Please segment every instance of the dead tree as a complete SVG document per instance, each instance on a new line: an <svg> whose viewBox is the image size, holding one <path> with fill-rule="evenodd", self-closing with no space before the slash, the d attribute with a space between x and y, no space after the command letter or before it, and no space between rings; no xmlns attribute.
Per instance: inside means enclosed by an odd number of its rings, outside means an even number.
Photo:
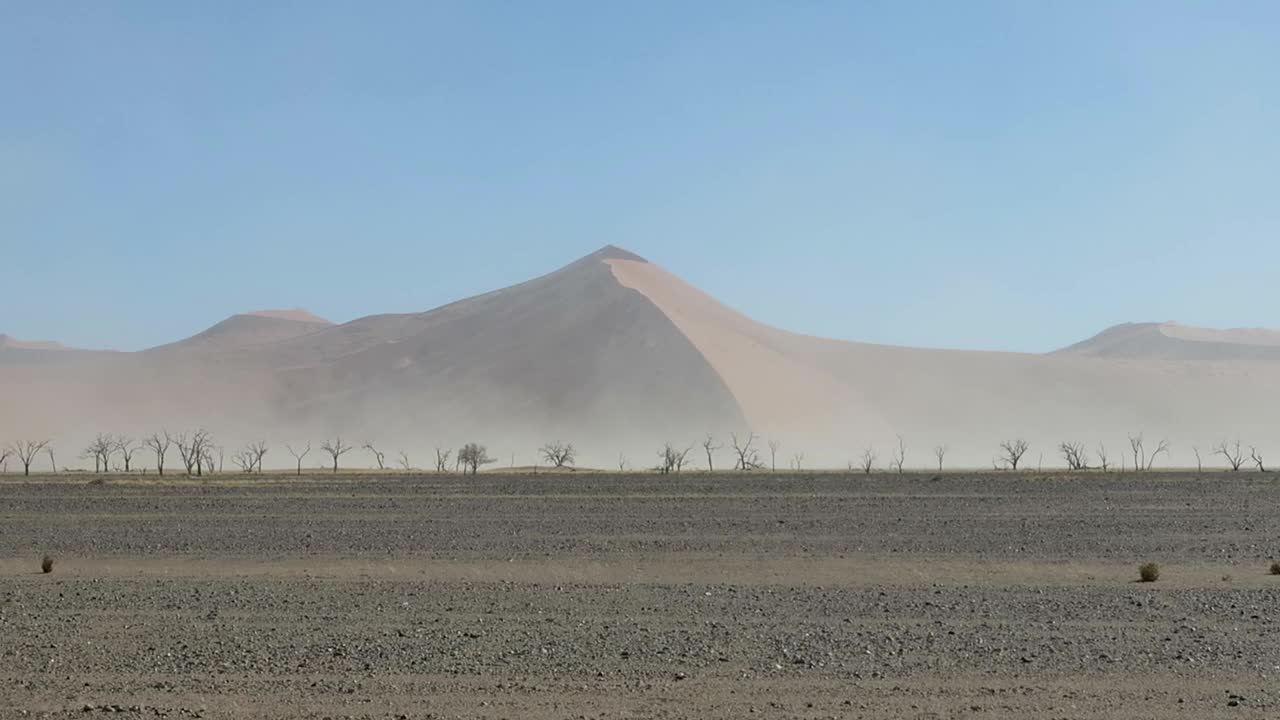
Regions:
<svg viewBox="0 0 1280 720"><path fill-rule="evenodd" d="M682 449L677 449L675 455L675 469L676 473L682 472L688 456L694 447L692 445Z"/></svg>
<svg viewBox="0 0 1280 720"><path fill-rule="evenodd" d="M367 442L361 447L371 452L374 456L379 470L385 470L385 466L384 462L385 458L385 454L379 451L373 446L371 442Z"/></svg>
<svg viewBox="0 0 1280 720"><path fill-rule="evenodd" d="M1088 469L1088 456L1083 443L1068 442L1064 442L1059 445L1059 450L1066 462L1069 470L1074 471L1082 471Z"/></svg>
<svg viewBox="0 0 1280 720"><path fill-rule="evenodd" d="M255 470L256 464L256 460L252 450L247 447L235 453L232 457L233 463L240 468L243 473L251 473Z"/></svg>
<svg viewBox="0 0 1280 720"><path fill-rule="evenodd" d="M212 438L208 430L200 429L192 432L180 434L174 439L174 443L178 449L188 477L193 474L201 477L206 467L212 472L216 466L213 461L213 449Z"/></svg>
<svg viewBox="0 0 1280 720"><path fill-rule="evenodd" d="M330 455L332 460L332 469L335 474L338 470L339 458L344 454L350 451L352 447L344 443L339 435L331 441L327 440L322 443L321 450Z"/></svg>
<svg viewBox="0 0 1280 720"><path fill-rule="evenodd" d="M115 438L115 450L122 458L124 465L124 470L127 474L131 469L132 457L139 447L133 439L123 435Z"/></svg>
<svg viewBox="0 0 1280 720"><path fill-rule="evenodd" d="M436 472L442 474L447 472L448 463L452 450L438 448L435 448L436 464Z"/></svg>
<svg viewBox="0 0 1280 720"><path fill-rule="evenodd" d="M51 445L46 448L46 452L49 458L50 465L54 473L58 472L55 458L53 450Z"/></svg>
<svg viewBox="0 0 1280 720"><path fill-rule="evenodd" d="M469 469L473 476L478 474L478 468L496 461L488 455L485 447L474 443L468 443L458 451L458 458L465 468Z"/></svg>
<svg viewBox="0 0 1280 720"><path fill-rule="evenodd" d="M771 456L771 469L776 472L776 459L777 453L781 446L780 440L769 440L768 445Z"/></svg>
<svg viewBox="0 0 1280 720"><path fill-rule="evenodd" d="M164 470L165 457L172 442L172 440L168 432L164 430L163 434L158 433L154 433L143 439L143 446L151 450L155 456L157 465L157 470L159 475L163 476Z"/></svg>
<svg viewBox="0 0 1280 720"><path fill-rule="evenodd" d="M1197 472L1203 472L1203 463L1200 451L1199 451L1198 447L1193 447L1193 452L1196 458L1197 462Z"/></svg>
<svg viewBox="0 0 1280 720"><path fill-rule="evenodd" d="M1241 445L1239 441L1235 442L1234 448L1230 447L1225 440L1215 449L1215 454L1220 454L1225 458L1233 472L1238 472L1246 459L1241 449Z"/></svg>
<svg viewBox="0 0 1280 720"><path fill-rule="evenodd" d="M194 474L197 458L192 449L188 433L179 433L174 439L174 443L178 450L187 476Z"/></svg>
<svg viewBox="0 0 1280 720"><path fill-rule="evenodd" d="M116 442L110 434L99 433L84 451L84 457L93 457L95 461L95 472L109 472L109 459L116 449Z"/></svg>
<svg viewBox="0 0 1280 720"><path fill-rule="evenodd" d="M1096 453L1099 461L1101 470L1105 472L1109 471L1110 463L1108 451L1104 443L1100 443Z"/></svg>
<svg viewBox="0 0 1280 720"><path fill-rule="evenodd" d="M662 450L658 452L660 463L657 469L661 474L668 474L673 472L680 473L686 463L688 454L692 451L692 446L684 449L681 449L667 442Z"/></svg>
<svg viewBox="0 0 1280 720"><path fill-rule="evenodd" d="M757 451L753 447L758 437L755 433L749 433L745 439L740 441L735 432L731 434L731 444L737 456L735 470L750 471L760 469L761 465Z"/></svg>
<svg viewBox="0 0 1280 720"><path fill-rule="evenodd" d="M675 449L669 442L664 444L663 450L658 451L659 463L655 469L661 474L670 474L675 469Z"/></svg>
<svg viewBox="0 0 1280 720"><path fill-rule="evenodd" d="M263 468L263 458L268 452L268 448L265 441L258 441L251 444L247 448L253 457L256 467L256 471L261 475Z"/></svg>
<svg viewBox="0 0 1280 720"><path fill-rule="evenodd" d="M0 472L7 472L7 460L13 452L8 447L0 448Z"/></svg>
<svg viewBox="0 0 1280 720"><path fill-rule="evenodd" d="M1144 437L1141 433L1137 435L1129 435L1129 441L1134 461L1133 465L1135 472L1143 470L1146 466L1146 455L1144 445Z"/></svg>
<svg viewBox="0 0 1280 720"><path fill-rule="evenodd" d="M792 465L792 469L798 472L802 470L802 465L806 455L802 452L798 452L793 454L791 463Z"/></svg>
<svg viewBox="0 0 1280 720"><path fill-rule="evenodd" d="M539 449L539 453L551 467L558 469L573 465L576 460L576 451L572 444L557 441L547 443Z"/></svg>
<svg viewBox="0 0 1280 720"><path fill-rule="evenodd" d="M15 442L11 445L8 453L16 457L22 463L24 471L24 476L29 476L30 472L30 467L39 453L51 445L49 440L30 440L26 441Z"/></svg>
<svg viewBox="0 0 1280 720"><path fill-rule="evenodd" d="M1264 473L1266 472L1263 459L1255 447L1250 447L1250 455L1251 459L1255 464L1259 472Z"/></svg>
<svg viewBox="0 0 1280 720"><path fill-rule="evenodd" d="M408 472L412 471L412 465L406 452L402 450L398 454L398 463L403 471Z"/></svg>
<svg viewBox="0 0 1280 720"><path fill-rule="evenodd" d="M933 451L938 463L938 473L943 471L944 460L949 448L945 445L936 445Z"/></svg>
<svg viewBox="0 0 1280 720"><path fill-rule="evenodd" d="M1149 456L1144 470L1150 471L1153 467L1156 458L1162 454L1169 454L1169 444L1167 440L1161 440L1154 451Z"/></svg>
<svg viewBox="0 0 1280 720"><path fill-rule="evenodd" d="M862 454L859 459L859 466L865 474L869 475L874 468L875 463L877 459L877 454L874 449L868 448Z"/></svg>
<svg viewBox="0 0 1280 720"><path fill-rule="evenodd" d="M618 472L626 472L628 467L628 463L627 459L624 454L620 453L618 457Z"/></svg>
<svg viewBox="0 0 1280 720"><path fill-rule="evenodd" d="M905 460L905 452L906 448L904 438L900 435L897 436L898 445L894 452L890 465L890 469L895 469L898 474L902 474Z"/></svg>
<svg viewBox="0 0 1280 720"><path fill-rule="evenodd" d="M311 445L308 441L306 445L301 451L299 451L293 448L290 444L286 444L287 451L295 458L296 464L296 474L300 477L303 458L312 450Z"/></svg>
<svg viewBox="0 0 1280 720"><path fill-rule="evenodd" d="M210 474L220 473L223 472L223 465L225 457L225 448L211 444L205 447L201 454L197 468L198 473L202 473L206 468Z"/></svg>
<svg viewBox="0 0 1280 720"><path fill-rule="evenodd" d="M707 457L708 473L714 473L713 456L714 452L722 448L723 446L715 443L713 436L709 434L702 440L702 445Z"/></svg>
<svg viewBox="0 0 1280 720"><path fill-rule="evenodd" d="M1017 471L1019 463L1029 448L1029 443L1022 439L1014 439L1016 440L1004 441L999 445L1003 453L1002 459L1007 467L1013 471Z"/></svg>

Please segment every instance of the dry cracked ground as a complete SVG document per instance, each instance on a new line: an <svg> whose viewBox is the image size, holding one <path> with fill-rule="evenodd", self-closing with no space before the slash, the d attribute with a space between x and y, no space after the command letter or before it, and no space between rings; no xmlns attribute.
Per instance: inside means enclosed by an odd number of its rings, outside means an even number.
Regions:
<svg viewBox="0 0 1280 720"><path fill-rule="evenodd" d="M58 478L0 480L0 717L631 718L1280 718L1280 578L1267 572L1280 553L1280 483L1260 474L847 476L606 476L581 473L561 476L216 478L207 481ZM1162 565L1158 583L1135 583L1143 560ZM57 558L52 574L39 572L45 553Z"/></svg>

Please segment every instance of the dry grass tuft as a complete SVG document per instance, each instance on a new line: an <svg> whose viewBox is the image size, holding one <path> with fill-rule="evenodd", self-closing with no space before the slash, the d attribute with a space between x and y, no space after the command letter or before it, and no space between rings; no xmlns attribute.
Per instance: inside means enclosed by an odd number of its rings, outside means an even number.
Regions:
<svg viewBox="0 0 1280 720"><path fill-rule="evenodd" d="M1270 574L1275 575L1280 575L1280 561L1273 561L1270 567Z"/></svg>
<svg viewBox="0 0 1280 720"><path fill-rule="evenodd" d="M1142 582L1154 582L1158 580L1160 575L1160 569L1159 565L1153 562L1149 562L1139 566L1139 577Z"/></svg>
<svg viewBox="0 0 1280 720"><path fill-rule="evenodd" d="M55 560L50 555L45 555L42 560L41 567L43 573L48 574L52 572Z"/></svg>

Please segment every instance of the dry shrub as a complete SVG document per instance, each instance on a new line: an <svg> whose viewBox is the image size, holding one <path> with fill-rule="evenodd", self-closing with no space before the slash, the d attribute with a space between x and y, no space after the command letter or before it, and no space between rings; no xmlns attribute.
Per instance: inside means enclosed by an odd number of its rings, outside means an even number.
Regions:
<svg viewBox="0 0 1280 720"><path fill-rule="evenodd" d="M1159 565L1153 562L1149 562L1139 566L1139 577L1142 582L1154 582L1158 580L1160 575L1160 570Z"/></svg>
<svg viewBox="0 0 1280 720"><path fill-rule="evenodd" d="M1275 575L1280 575L1280 561L1273 561L1270 567L1270 574Z"/></svg>
<svg viewBox="0 0 1280 720"><path fill-rule="evenodd" d="M45 555L42 560L41 567L43 573L48 574L52 572L55 560L50 555Z"/></svg>

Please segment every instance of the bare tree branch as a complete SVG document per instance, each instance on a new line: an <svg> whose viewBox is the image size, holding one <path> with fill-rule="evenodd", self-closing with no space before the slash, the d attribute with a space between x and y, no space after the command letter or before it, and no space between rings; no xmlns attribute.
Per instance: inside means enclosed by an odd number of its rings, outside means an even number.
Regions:
<svg viewBox="0 0 1280 720"><path fill-rule="evenodd" d="M702 445L707 457L707 462L708 472L714 472L713 456L714 452L719 450L724 446L721 444L716 444L712 435L708 434L703 440Z"/></svg>
<svg viewBox="0 0 1280 720"><path fill-rule="evenodd" d="M793 454L791 461L792 469L798 472L802 470L802 465L806 455L802 452L798 452Z"/></svg>
<svg viewBox="0 0 1280 720"><path fill-rule="evenodd" d="M99 433L84 451L83 457L93 457L95 461L95 472L110 472L109 460L116 448L116 442L110 434Z"/></svg>
<svg viewBox="0 0 1280 720"><path fill-rule="evenodd" d="M1233 472L1238 472L1246 459L1241 448L1241 443L1237 440L1234 445L1234 448L1230 447L1226 441L1221 442L1215 451L1215 454L1220 454L1226 459L1230 467Z"/></svg>
<svg viewBox="0 0 1280 720"><path fill-rule="evenodd" d="M865 474L869 475L874 468L875 463L877 459L877 453L871 448L867 448L862 454L859 459L859 466Z"/></svg>
<svg viewBox="0 0 1280 720"><path fill-rule="evenodd" d="M373 446L371 442L365 442L362 447L365 449L370 451L374 456L379 470L385 470L385 454L379 451Z"/></svg>
<svg viewBox="0 0 1280 720"><path fill-rule="evenodd" d="M172 439L166 430L161 433L153 433L142 440L143 446L151 450L155 456L158 474L163 476L165 459L168 450L172 442Z"/></svg>
<svg viewBox="0 0 1280 720"><path fill-rule="evenodd" d="M458 458L465 468L469 468L472 475L476 475L480 466L492 463L496 461L488 455L485 447L474 443L468 443L463 448L458 451Z"/></svg>
<svg viewBox="0 0 1280 720"><path fill-rule="evenodd" d="M1142 471L1146 466L1146 454L1144 444L1144 435L1140 433L1136 435L1129 435L1129 441L1133 455L1134 467L1135 472Z"/></svg>
<svg viewBox="0 0 1280 720"><path fill-rule="evenodd" d="M1082 471L1089 469L1088 460L1088 456L1083 443L1067 442L1060 443L1059 450L1071 471Z"/></svg>
<svg viewBox="0 0 1280 720"><path fill-rule="evenodd" d="M1002 458L1009 469L1016 471L1021 460L1029 448L1029 443L1021 439L1014 439L1016 440L1004 441L999 445L1003 453Z"/></svg>
<svg viewBox="0 0 1280 720"><path fill-rule="evenodd" d="M338 470L338 466L339 458L344 454L350 451L352 447L344 443L339 435L331 441L329 440L324 441L321 446L321 450L331 456L332 462L332 469L335 474Z"/></svg>
<svg viewBox="0 0 1280 720"><path fill-rule="evenodd" d="M576 460L576 451L572 444L556 441L547 443L539 450L539 454L546 460L548 464L557 469L567 466L572 466Z"/></svg>
<svg viewBox="0 0 1280 720"><path fill-rule="evenodd" d="M944 445L936 445L933 451L935 457L938 463L938 473L943 471L944 460L946 455L949 450L948 446Z"/></svg>
<svg viewBox="0 0 1280 720"><path fill-rule="evenodd" d="M299 477L301 474L301 468L303 459L312 449L310 442L307 442L306 446L300 451L294 448L289 444L286 443L286 449L295 458L296 464L296 473Z"/></svg>
<svg viewBox="0 0 1280 720"><path fill-rule="evenodd" d="M1151 470L1157 457L1162 454L1168 454L1170 445L1167 440L1161 440L1154 451L1149 455L1145 468L1148 472Z"/></svg>
<svg viewBox="0 0 1280 720"><path fill-rule="evenodd" d="M750 471L760 469L761 465L757 451L753 447L758 437L753 431L744 439L740 441L736 433L731 433L731 444L737 456L735 470Z"/></svg>
<svg viewBox="0 0 1280 720"><path fill-rule="evenodd" d="M902 474L904 465L906 448L904 438L900 435L896 435L898 443L891 460L890 468L895 469L898 474Z"/></svg>
<svg viewBox="0 0 1280 720"><path fill-rule="evenodd" d="M17 457L22 464L24 469L24 476L29 476L30 472L30 467L39 453L47 448L50 444L50 440L28 440L15 442L9 446L7 455L11 455Z"/></svg>
<svg viewBox="0 0 1280 720"><path fill-rule="evenodd" d="M121 455L124 465L124 470L126 473L130 472L132 459L138 447L133 439L123 435L115 437L115 451Z"/></svg>

